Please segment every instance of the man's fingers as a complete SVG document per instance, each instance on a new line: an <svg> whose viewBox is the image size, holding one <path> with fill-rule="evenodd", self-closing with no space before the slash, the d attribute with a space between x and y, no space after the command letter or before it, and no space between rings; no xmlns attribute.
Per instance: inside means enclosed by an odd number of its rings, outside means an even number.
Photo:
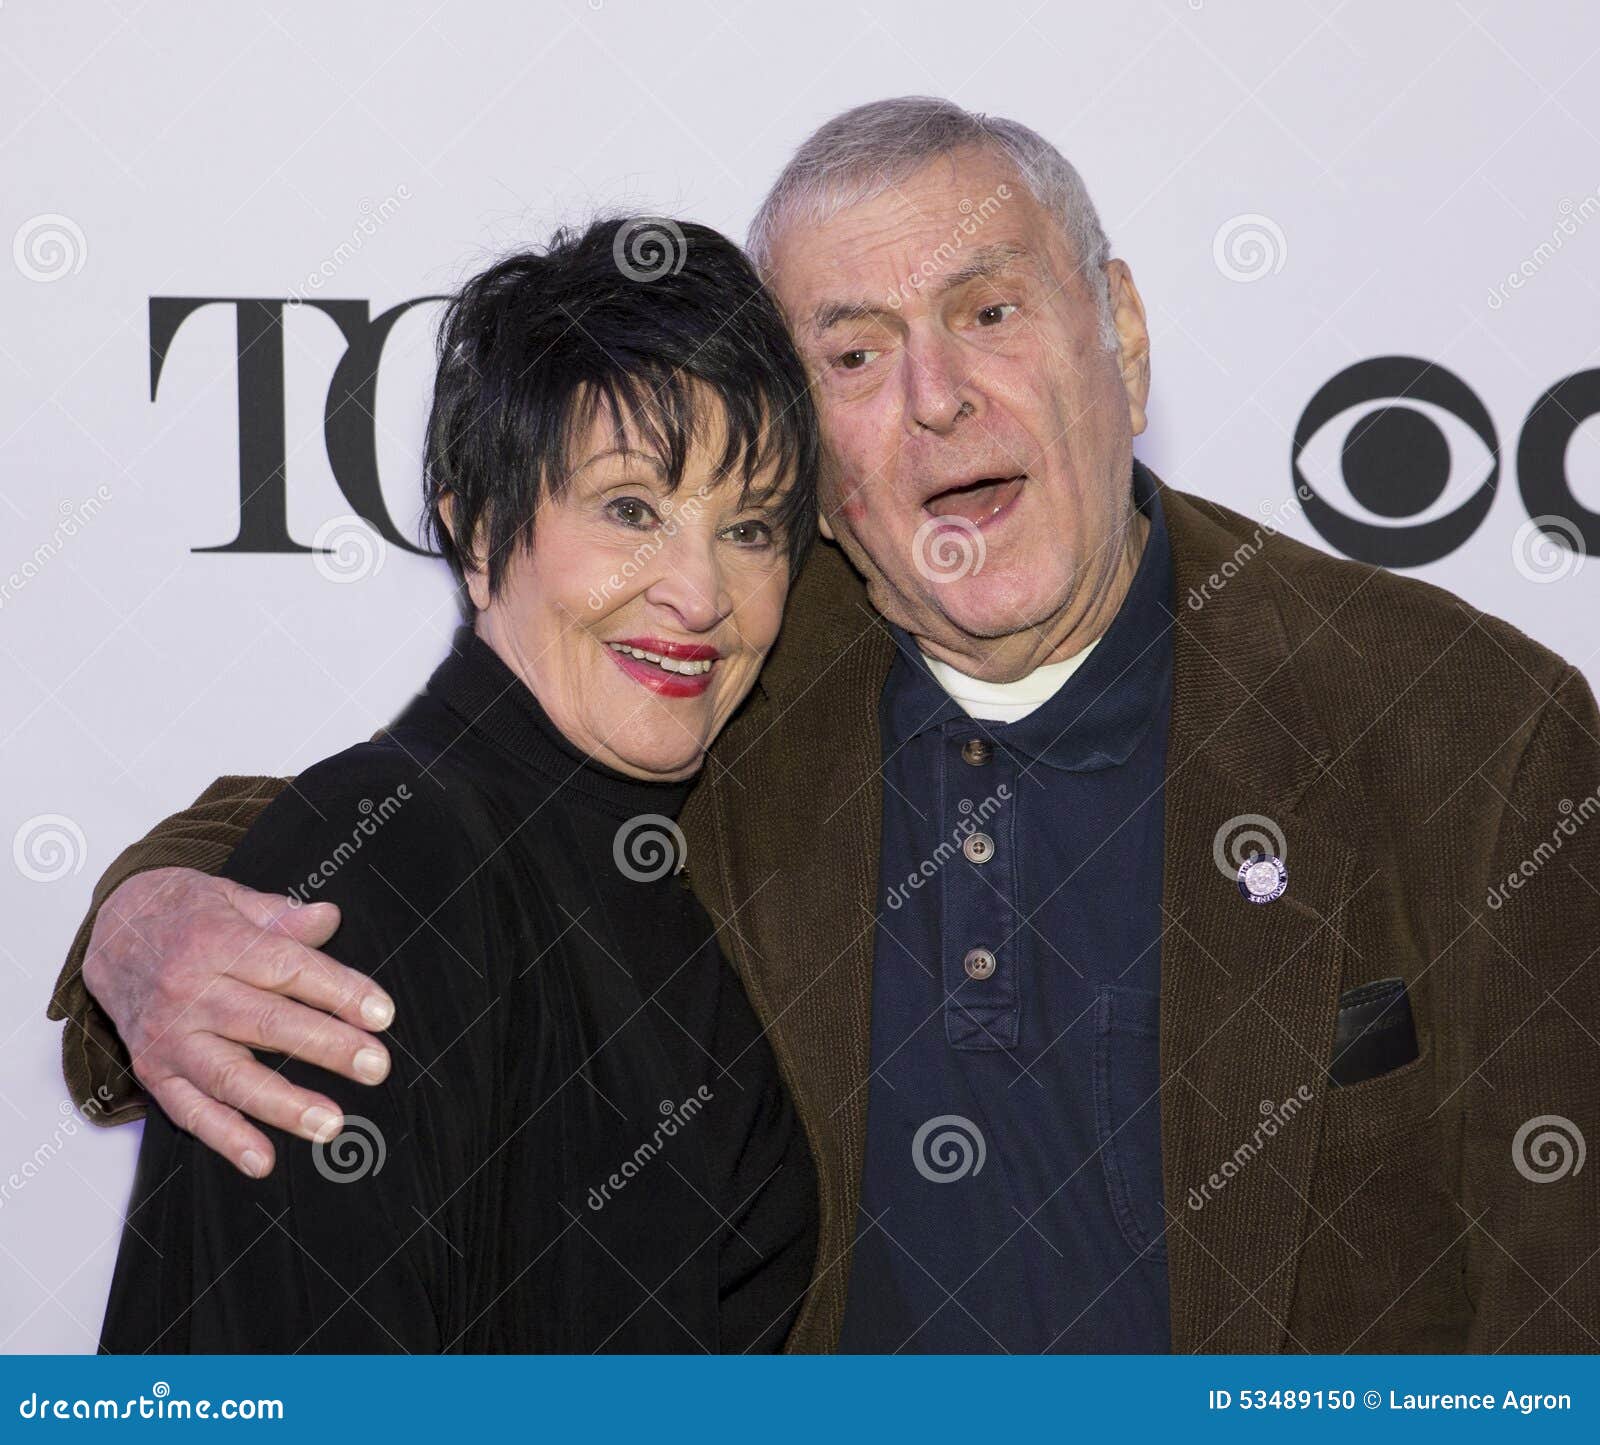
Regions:
<svg viewBox="0 0 1600 1445"><path fill-rule="evenodd" d="M224 1039L300 1059L360 1083L377 1084L387 1076L390 1066L388 1050L373 1036L318 1009L305 1006L275 993L230 978L221 980L211 989L203 1006L207 1029Z"/></svg>
<svg viewBox="0 0 1600 1445"><path fill-rule="evenodd" d="M344 1124L341 1108L327 1096L298 1087L259 1060L246 1048L212 1036L197 1036L186 1053L186 1072L209 1096L259 1121L314 1142L326 1142L336 1136Z"/></svg>
<svg viewBox="0 0 1600 1445"><path fill-rule="evenodd" d="M262 1178L272 1171L275 1153L267 1138L234 1109L207 1096L184 1078L173 1076L149 1087L155 1101L172 1122L227 1159L243 1173L252 1178Z"/></svg>
<svg viewBox="0 0 1600 1445"><path fill-rule="evenodd" d="M341 913L335 904L325 902L303 904L285 895L264 893L227 880L221 880L226 884L225 893L233 907L249 921L259 927L315 947L327 942L338 929Z"/></svg>
<svg viewBox="0 0 1600 1445"><path fill-rule="evenodd" d="M306 946L306 940L267 934L254 941L232 961L227 972L242 982L286 996L321 1011L334 1015L363 1030L383 1030L393 1021L394 1007L391 997L367 976L339 963L313 947Z"/></svg>

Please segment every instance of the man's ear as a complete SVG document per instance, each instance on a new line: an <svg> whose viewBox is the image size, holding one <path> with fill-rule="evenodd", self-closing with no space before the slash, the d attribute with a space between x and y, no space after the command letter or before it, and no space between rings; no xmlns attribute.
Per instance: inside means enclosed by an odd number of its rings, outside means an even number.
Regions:
<svg viewBox="0 0 1600 1445"><path fill-rule="evenodd" d="M1119 365L1128 400L1131 431L1136 437L1147 427L1147 405L1150 387L1150 343L1144 307L1127 263L1120 259L1113 259L1106 264L1110 307L1119 342Z"/></svg>
<svg viewBox="0 0 1600 1445"><path fill-rule="evenodd" d="M476 611L485 611L491 599L487 571L483 564L484 552L484 530L480 522L472 547L463 549L457 533L453 493L447 490L440 494L438 504L440 519L456 547L457 555L462 559L466 588ZM468 555L475 560L474 565L466 566Z"/></svg>

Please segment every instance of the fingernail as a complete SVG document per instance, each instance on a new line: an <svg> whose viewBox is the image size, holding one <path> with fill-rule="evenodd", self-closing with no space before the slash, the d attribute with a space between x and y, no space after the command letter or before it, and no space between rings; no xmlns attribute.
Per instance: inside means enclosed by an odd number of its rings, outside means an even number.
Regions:
<svg viewBox="0 0 1600 1445"><path fill-rule="evenodd" d="M361 1014L364 1022L370 1027L377 1029L386 1029L394 1018L394 1005L387 997L379 995L367 995L361 1006Z"/></svg>
<svg viewBox="0 0 1600 1445"><path fill-rule="evenodd" d="M266 1172L266 1161L264 1157L254 1150L248 1150L242 1155L241 1163L246 1173L253 1178L262 1178Z"/></svg>
<svg viewBox="0 0 1600 1445"><path fill-rule="evenodd" d="M382 1082L388 1071L388 1058L382 1051L370 1048L362 1048L355 1056L353 1062L356 1073L364 1080L371 1083Z"/></svg>
<svg viewBox="0 0 1600 1445"><path fill-rule="evenodd" d="M301 1127L310 1135L314 1142L324 1143L335 1136L342 1126L342 1120L340 1116L320 1106L311 1106L301 1116Z"/></svg>

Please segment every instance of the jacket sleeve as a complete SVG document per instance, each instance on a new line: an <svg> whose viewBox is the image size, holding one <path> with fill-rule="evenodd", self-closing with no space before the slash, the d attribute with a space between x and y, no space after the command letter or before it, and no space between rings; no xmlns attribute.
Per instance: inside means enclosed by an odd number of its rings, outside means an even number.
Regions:
<svg viewBox="0 0 1600 1445"><path fill-rule="evenodd" d="M214 782L188 808L158 823L150 833L121 852L98 881L55 986L46 1015L53 1020L67 1020L62 1041L62 1067L70 1097L82 1105L98 1100L85 1114L100 1125L120 1124L143 1117L147 1101L131 1069L131 1059L112 1022L85 987L81 971L99 909L120 884L142 871L167 867L187 867L217 875L250 826L291 779L225 775Z"/></svg>
<svg viewBox="0 0 1600 1445"><path fill-rule="evenodd" d="M1543 706L1505 795L1485 902L1474 909L1472 1074L1464 1082L1464 1229L1467 1233L1466 1286L1476 1310L1467 1349L1476 1352L1547 1353L1600 1351L1600 1168L1584 1157L1600 1140L1600 713L1583 675L1569 668Z"/></svg>

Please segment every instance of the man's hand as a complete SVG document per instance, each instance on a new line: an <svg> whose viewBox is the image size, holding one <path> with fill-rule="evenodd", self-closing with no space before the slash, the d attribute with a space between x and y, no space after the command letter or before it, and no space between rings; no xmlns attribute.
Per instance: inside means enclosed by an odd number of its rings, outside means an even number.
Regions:
<svg viewBox="0 0 1600 1445"><path fill-rule="evenodd" d="M389 1071L389 1054L368 1029L383 1030L393 1020L393 1002L372 980L316 951L339 927L339 908L328 902L295 907L288 900L182 867L138 873L115 890L99 911L84 962L84 983L115 1024L132 1057L135 1076L168 1117L252 1177L264 1177L274 1167L273 1145L246 1115L313 1141L333 1138L344 1125L340 1107L324 1096L296 1087L253 1057L252 1048L293 1056L362 1083L380 1083Z"/></svg>

